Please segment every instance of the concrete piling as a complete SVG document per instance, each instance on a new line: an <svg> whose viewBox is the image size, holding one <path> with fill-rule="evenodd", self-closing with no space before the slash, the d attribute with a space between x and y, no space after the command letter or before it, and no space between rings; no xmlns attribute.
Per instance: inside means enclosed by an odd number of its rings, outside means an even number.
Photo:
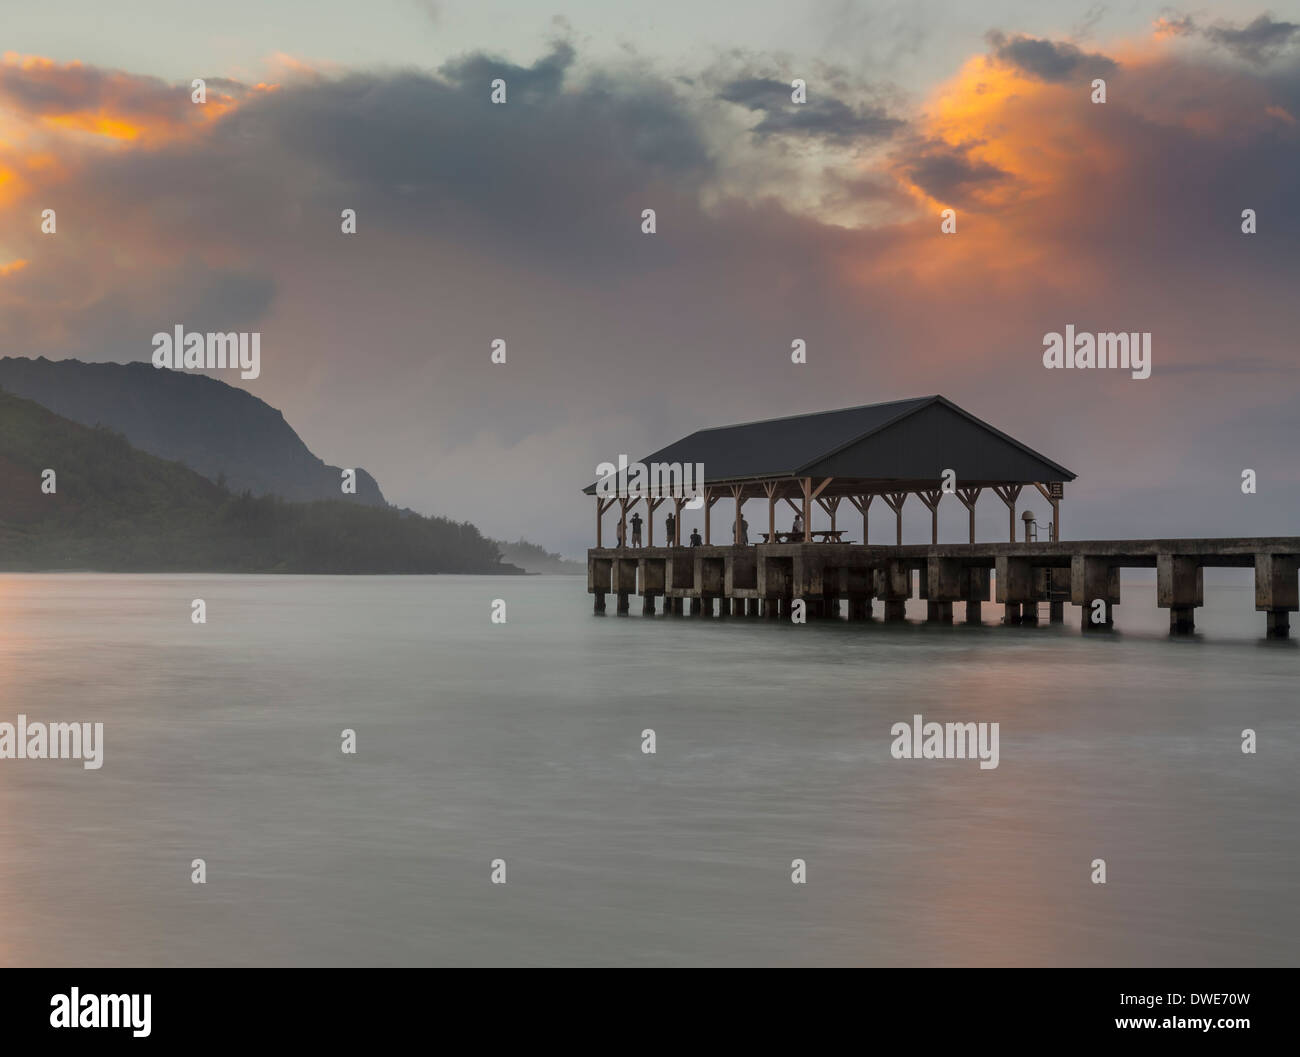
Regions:
<svg viewBox="0 0 1300 1057"><path fill-rule="evenodd" d="M1072 602L1082 608L1081 626L1084 631L1107 630L1113 627L1113 606L1120 603L1120 570L1105 558L1082 555L1074 555L1071 562L1071 590Z"/></svg>
<svg viewBox="0 0 1300 1057"><path fill-rule="evenodd" d="M1195 608L1203 605L1203 571L1194 557L1165 554L1159 554L1157 560L1157 606L1169 610L1170 633L1176 635L1190 634L1194 632L1194 618Z"/></svg>
<svg viewBox="0 0 1300 1057"><path fill-rule="evenodd" d="M1297 574L1300 567L1300 558L1295 554L1281 554L1263 551L1255 556L1255 609L1267 613L1266 634L1268 638L1286 638L1289 633L1289 613L1300 609L1300 581Z"/></svg>
<svg viewBox="0 0 1300 1057"><path fill-rule="evenodd" d="M616 612L627 614L631 594L642 595L642 614L654 615L661 595L665 614L689 613L712 616L716 599L721 615L789 619L794 598L804 600L808 619L871 620L874 600L882 602L885 621L904 621L915 573L929 623L951 623L954 602L964 602L966 623L979 623L996 573L996 598L1007 624L1063 621L1065 601L1080 606L1084 631L1112 628L1120 594L1120 568L1155 568L1158 606L1169 610L1170 634L1183 636L1195 630L1195 610L1204 604L1203 571L1205 567L1254 568L1256 609L1266 615L1262 632L1277 639L1289 635L1291 613L1300 611L1300 537L1265 537L1248 539L1132 540L876 546L809 543L762 544L749 547L701 547L597 548L588 552L588 587L595 614L605 613L608 593L616 595Z"/></svg>

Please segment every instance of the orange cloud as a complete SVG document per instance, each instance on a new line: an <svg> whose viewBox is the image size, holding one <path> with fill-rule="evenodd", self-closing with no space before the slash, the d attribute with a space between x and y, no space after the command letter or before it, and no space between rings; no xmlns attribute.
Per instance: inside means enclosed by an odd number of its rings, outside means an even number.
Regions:
<svg viewBox="0 0 1300 1057"><path fill-rule="evenodd" d="M249 86L219 78L207 81L206 104L192 103L190 85L171 85L156 78L104 70L77 62L59 64L45 57L6 52L0 62L0 103L5 104L4 133L21 139L52 131L58 134L71 134L108 145L151 144L173 140L194 133L233 110L252 93L274 90L274 85Z"/></svg>

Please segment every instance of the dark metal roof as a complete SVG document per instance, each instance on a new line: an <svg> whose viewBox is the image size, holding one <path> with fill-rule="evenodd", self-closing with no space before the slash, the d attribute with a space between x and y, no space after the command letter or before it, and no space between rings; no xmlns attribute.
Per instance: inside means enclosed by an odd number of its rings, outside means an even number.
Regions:
<svg viewBox="0 0 1300 1057"><path fill-rule="evenodd" d="M946 468L955 470L959 485L1072 481L1077 475L979 419L939 395L700 430L639 460L643 463L703 463L706 483L797 477L830 477L883 482L937 482ZM583 491L595 492L594 482Z"/></svg>

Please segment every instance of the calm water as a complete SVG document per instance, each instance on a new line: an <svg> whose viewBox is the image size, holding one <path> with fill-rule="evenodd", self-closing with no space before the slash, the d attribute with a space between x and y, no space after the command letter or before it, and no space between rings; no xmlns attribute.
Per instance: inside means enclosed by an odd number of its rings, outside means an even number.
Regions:
<svg viewBox="0 0 1300 1057"><path fill-rule="evenodd" d="M1294 964L1300 935L1300 677L1297 644L1264 642L1247 575L1240 586L1207 587L1198 640L1170 641L1151 586L1127 585L1114 636L1082 638L1072 608L1065 628L872 626L654 617L593 617L582 579L0 575L0 720L104 721L103 769L68 761L0 760L0 964L13 965L443 964ZM932 720L1000 721L1000 767L982 772L975 761L892 760L889 727L917 712ZM1240 752L1241 728L1258 730L1258 755ZM508 600L508 624L488 622L493 598ZM340 753L342 728L357 730L358 755ZM506 859L508 884L490 884L490 861ZM1089 883L1092 859L1107 860L1108 884ZM208 624L190 623L192 598L207 600ZM807 860L808 884L791 884L791 859ZM207 860L208 884L190 883L193 858ZM643 728L657 732L657 755L640 753Z"/></svg>

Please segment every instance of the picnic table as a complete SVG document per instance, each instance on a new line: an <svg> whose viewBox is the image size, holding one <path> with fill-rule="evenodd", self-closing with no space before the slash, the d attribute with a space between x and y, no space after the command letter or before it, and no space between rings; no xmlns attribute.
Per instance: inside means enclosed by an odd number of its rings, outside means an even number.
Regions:
<svg viewBox="0 0 1300 1057"><path fill-rule="evenodd" d="M838 543L849 542L842 540L846 530L813 530L810 534L814 539L820 542L833 542ZM775 539L771 538L773 534L761 533L761 538L763 543L776 542L799 542L802 538L802 533L796 534L792 532L778 532L774 533Z"/></svg>

